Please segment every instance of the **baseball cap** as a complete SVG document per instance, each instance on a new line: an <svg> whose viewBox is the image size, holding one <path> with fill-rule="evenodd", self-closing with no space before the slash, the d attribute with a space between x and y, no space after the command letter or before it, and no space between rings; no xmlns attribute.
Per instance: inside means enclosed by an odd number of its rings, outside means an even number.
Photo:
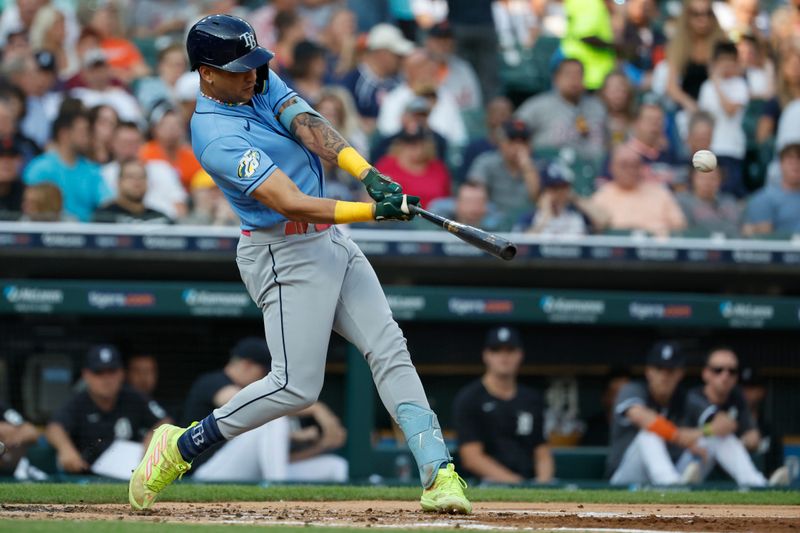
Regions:
<svg viewBox="0 0 800 533"><path fill-rule="evenodd" d="M108 344L92 346L89 350L86 357L84 368L95 373L107 370L115 370L123 368L122 358L120 352L115 346Z"/></svg>
<svg viewBox="0 0 800 533"><path fill-rule="evenodd" d="M247 337L238 341L230 353L231 357L236 357L249 360L268 367L270 366L271 356L265 339L258 337Z"/></svg>
<svg viewBox="0 0 800 533"><path fill-rule="evenodd" d="M646 365L661 368L684 368L686 360L685 355L677 343L668 341L656 343L650 350L647 355L646 361Z"/></svg>
<svg viewBox="0 0 800 533"><path fill-rule="evenodd" d="M453 38L454 36L452 27L449 22L445 20L436 24L430 28L428 35L434 38Z"/></svg>
<svg viewBox="0 0 800 533"><path fill-rule="evenodd" d="M409 113L430 113L432 109L431 103L429 99L423 96L416 96L411 100L409 101L404 110Z"/></svg>
<svg viewBox="0 0 800 533"><path fill-rule="evenodd" d="M191 102L196 100L199 89L199 74L196 70L182 74L178 79L174 90L176 99L180 102Z"/></svg>
<svg viewBox="0 0 800 533"><path fill-rule="evenodd" d="M398 28L390 24L382 23L373 27L367 35L366 45L369 50L388 50L398 55L404 56L409 54L413 51L415 47L414 43L406 39Z"/></svg>
<svg viewBox="0 0 800 533"><path fill-rule="evenodd" d="M83 60L83 65L86 67L91 67L99 65L108 63L108 58L106 54L103 50L98 48L88 50L84 55Z"/></svg>
<svg viewBox="0 0 800 533"><path fill-rule="evenodd" d="M565 169L563 165L555 162L551 162L543 167L540 172L543 187L572 186L573 176Z"/></svg>
<svg viewBox="0 0 800 533"><path fill-rule="evenodd" d="M508 139L515 139L528 140L531 135L530 129L527 126L523 121L517 119L513 119L503 123L502 127L505 134Z"/></svg>
<svg viewBox="0 0 800 533"><path fill-rule="evenodd" d="M412 125L406 128L405 128L398 133L397 139L402 141L411 142L424 140L426 137L426 132L424 128L417 125Z"/></svg>
<svg viewBox="0 0 800 533"><path fill-rule="evenodd" d="M496 349L504 347L511 348L522 348L522 344L520 334L516 329L508 326L501 326L490 330L487 334L484 347L488 349Z"/></svg>
<svg viewBox="0 0 800 533"><path fill-rule="evenodd" d="M35 53L34 56L36 62L39 69L44 71L51 72L56 72L56 61L54 56L51 52L44 50Z"/></svg>

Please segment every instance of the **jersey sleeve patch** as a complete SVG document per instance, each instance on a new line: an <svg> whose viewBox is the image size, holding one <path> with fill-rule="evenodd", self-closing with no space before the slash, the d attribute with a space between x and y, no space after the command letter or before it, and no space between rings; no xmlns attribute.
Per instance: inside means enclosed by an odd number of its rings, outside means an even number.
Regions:
<svg viewBox="0 0 800 533"><path fill-rule="evenodd" d="M256 171L259 167L261 161L261 157L259 152L253 149L248 149L242 156L238 163L237 174L240 179L250 179L254 176Z"/></svg>

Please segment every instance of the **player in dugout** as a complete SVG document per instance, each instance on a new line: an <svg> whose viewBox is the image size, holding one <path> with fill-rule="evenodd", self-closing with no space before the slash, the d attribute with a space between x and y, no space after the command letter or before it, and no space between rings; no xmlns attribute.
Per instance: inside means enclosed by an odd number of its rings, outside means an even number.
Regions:
<svg viewBox="0 0 800 533"><path fill-rule="evenodd" d="M208 449L277 418L313 405L323 386L327 351L332 329L354 344L365 357L382 401L403 432L417 464L423 489L420 504L424 511L471 513L471 505L463 493L466 484L457 474L443 438L437 416L430 407L399 326L395 322L377 276L361 250L333 224L387 220L411 220L420 198L404 194L401 186L374 169L333 127L280 79L268 66L273 54L258 45L253 28L245 20L229 15L211 15L197 22L188 32L187 47L191 68L200 72L200 93L191 124L193 149L198 160L227 198L241 220L241 234L236 261L246 289L263 314L267 341L272 355L271 371L266 377L243 388L227 402L187 429L170 425L159 429L129 484L129 502L135 510L150 509L160 491L191 468L192 461ZM324 182L320 157L360 179L374 202L347 202L324 198Z"/></svg>

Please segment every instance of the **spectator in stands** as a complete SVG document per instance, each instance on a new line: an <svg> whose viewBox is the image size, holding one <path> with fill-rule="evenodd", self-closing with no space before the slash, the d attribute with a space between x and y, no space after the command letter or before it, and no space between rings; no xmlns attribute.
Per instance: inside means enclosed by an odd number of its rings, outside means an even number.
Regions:
<svg viewBox="0 0 800 533"><path fill-rule="evenodd" d="M100 38L100 47L104 51L113 76L126 84L130 84L134 80L148 75L150 70L141 53L134 43L126 38L123 33L122 19L117 6L113 1L96 6L92 13L88 26L97 32ZM132 119L125 116L128 121Z"/></svg>
<svg viewBox="0 0 800 533"><path fill-rule="evenodd" d="M182 123L186 126L187 142L191 142L191 135L189 125L196 106L197 99L199 91L199 74L196 72L187 72L181 76L176 84L176 88L177 110L181 118Z"/></svg>
<svg viewBox="0 0 800 533"><path fill-rule="evenodd" d="M720 166L723 170L725 180L721 190L732 194L738 198L742 198L747 195L748 191L744 182L744 158L746 151L746 139L743 126L745 108L749 101L749 94L747 83L741 76L736 46L729 42L721 42L714 45L713 58L710 67L710 76L701 87L698 104L701 109L707 111L714 117L715 125L712 138L711 149L716 155Z"/></svg>
<svg viewBox="0 0 800 533"><path fill-rule="evenodd" d="M318 112L326 118L359 153L369 153L369 143L367 137L361 129L357 112L351 96L343 87L330 86L323 89L320 98L315 107ZM327 197L347 201L356 201L362 188L359 183L348 174L335 165L331 165L320 159L326 177L325 190Z"/></svg>
<svg viewBox="0 0 800 533"><path fill-rule="evenodd" d="M181 224L238 226L240 221L224 197L223 193L216 185L211 177L206 171L202 169L195 174L190 183L191 211L187 216L180 220Z"/></svg>
<svg viewBox="0 0 800 533"><path fill-rule="evenodd" d="M275 25L275 18L278 13L287 11L292 12L297 12L301 0L274 0L252 11L247 18L256 32L257 39L260 45L268 49L273 50L277 41L277 31Z"/></svg>
<svg viewBox="0 0 800 533"><path fill-rule="evenodd" d="M740 66L746 80L751 100L769 100L775 96L775 69L774 64L767 54L763 43L750 34L744 34L736 42Z"/></svg>
<svg viewBox="0 0 800 533"><path fill-rule="evenodd" d="M398 76L402 58L412 52L414 48L414 44L403 37L399 29L387 24L378 24L371 29L366 40L366 49L360 62L357 67L343 78L341 82L352 94L359 114L364 118L364 128L369 133L373 130L381 106L387 94L399 85L400 81Z"/></svg>
<svg viewBox="0 0 800 533"><path fill-rule="evenodd" d="M698 111L691 115L689 122L685 148L685 153L681 154L681 166L685 169L676 178L676 185L685 188L689 183L689 175L693 167L691 161L693 154L700 150L710 150L714 127L714 119L712 115L704 111Z"/></svg>
<svg viewBox="0 0 800 533"><path fill-rule="evenodd" d="M57 114L63 95L55 90L56 82L54 56L48 52L39 52L34 55L26 56L19 58L8 65L6 70L12 83L22 90L25 96L25 114L19 126L20 131L42 148L46 146L50 138L52 122Z"/></svg>
<svg viewBox="0 0 800 533"><path fill-rule="evenodd" d="M797 49L800 45L800 0L789 0L788 5L778 8L773 14L771 21L771 33L772 49L779 54L785 53L791 49Z"/></svg>
<svg viewBox="0 0 800 533"><path fill-rule="evenodd" d="M485 135L471 141L465 148L462 155L462 161L457 178L462 182L466 179L466 175L472 164L477 157L482 154L496 149L498 145L498 137L502 124L511 119L513 111L513 104L506 96L496 96L489 101L486 108L486 112Z"/></svg>
<svg viewBox="0 0 800 533"><path fill-rule="evenodd" d="M372 150L371 154L373 160L377 160L385 156L394 142L401 134L403 130L420 128L426 131L432 139L435 145L437 158L443 160L447 160L448 150L448 142L442 135L437 132L432 130L429 125L429 118L434 105L435 95L429 96L417 96L408 102L401 117L401 130L387 137L381 137Z"/></svg>
<svg viewBox="0 0 800 533"><path fill-rule="evenodd" d="M578 60L585 67L584 77L585 87L590 90L596 90L600 89L607 75L614 69L616 60L614 28L612 28L610 6L607 6L605 0L564 0L564 5L567 21L566 33L561 43L561 50L565 57Z"/></svg>
<svg viewBox="0 0 800 533"><path fill-rule="evenodd" d="M544 483L552 481L555 471L554 460L544 432L544 404L539 392L518 383L519 368L524 358L523 347L519 332L509 327L503 326L489 330L484 346L482 357L486 370L482 377L463 388L455 398L453 409L462 466L481 480L496 483L516 484L529 480Z"/></svg>
<svg viewBox="0 0 800 533"><path fill-rule="evenodd" d="M34 425L24 419L21 414L0 400L0 440L5 446L5 450L0 456L0 476L12 476L19 480L38 479L47 478L39 470L32 467L25 456L28 449L38 439L40 432Z"/></svg>
<svg viewBox="0 0 800 533"><path fill-rule="evenodd" d="M713 12L711 0L684 0L682 12L677 21L675 31L667 47L667 60L668 70L667 95L677 104L689 113L697 111L701 85L709 78L708 66L711 61L714 43L724 39L724 35Z"/></svg>
<svg viewBox="0 0 800 533"><path fill-rule="evenodd" d="M375 166L381 173L392 176L393 180L400 184L407 193L420 197L420 205L426 207L435 199L450 196L451 182L449 172L443 161L437 158L434 141L425 128L416 125L402 131L391 146L388 154L376 162Z"/></svg>
<svg viewBox="0 0 800 533"><path fill-rule="evenodd" d="M321 438L315 444L316 457L310 458L293 463L290 451L290 422L288 417L281 417L246 433L240 437L212 448L193 462L193 467L187 474L197 480L208 481L278 481L296 479L312 480L344 481L347 477L347 463L335 455L321 455L344 444L345 433L338 419L327 409L312 406L306 414L312 414L318 422ZM222 370L203 374L196 380L187 395L182 424L188 425L223 404L241 389L265 376L270 366L271 357L264 338L249 337L241 340L232 348L230 360Z"/></svg>
<svg viewBox="0 0 800 533"><path fill-rule="evenodd" d="M124 373L121 356L116 347L109 345L98 345L89 349L81 375L87 388L74 396L59 409L47 426L45 434L49 442L56 449L59 468L70 474L80 474L89 472L96 461L107 452L120 464L136 463L144 452L144 448L136 452L137 447L114 447L116 440L148 444L153 429L165 421L167 413L155 402L147 399L124 384Z"/></svg>
<svg viewBox="0 0 800 533"><path fill-rule="evenodd" d="M150 117L152 140L143 145L138 156L144 161L161 160L169 162L177 172L181 182L187 189L192 178L201 168L199 163L195 157L191 147L186 140L186 133L180 115L172 108L166 104L156 107Z"/></svg>
<svg viewBox="0 0 800 533"><path fill-rule="evenodd" d="M621 71L613 71L607 76L603 85L599 92L600 97L605 107L607 118L607 124L610 148L614 148L627 140L634 123L634 105L635 91L627 76Z"/></svg>
<svg viewBox="0 0 800 533"><path fill-rule="evenodd" d="M292 67L294 63L294 54L295 48L299 43L305 39L307 34L305 22L297 11L279 11L275 17L275 26L277 39L273 49L275 56L272 62L271 68L282 75L286 74Z"/></svg>
<svg viewBox="0 0 800 533"><path fill-rule="evenodd" d="M53 59L53 71L58 78L65 79L75 74L79 69L79 61L75 49L67 40L66 32L67 28L65 15L52 4L44 6L38 10L32 24L29 37L32 49L40 53L49 53Z"/></svg>
<svg viewBox="0 0 800 533"><path fill-rule="evenodd" d="M144 353L132 355L128 358L126 370L126 380L129 386L146 397L153 398L158 384L159 374L159 368L157 359L152 355Z"/></svg>
<svg viewBox="0 0 800 533"><path fill-rule="evenodd" d="M13 220L19 218L21 214L23 194L25 187L20 175L21 165L22 160L20 151L12 142L0 143L0 220Z"/></svg>
<svg viewBox="0 0 800 533"><path fill-rule="evenodd" d="M429 207L430 210L461 223L491 231L501 230L504 218L489 201L488 191L484 185L477 183L465 182L459 186L454 198L444 198L433 201ZM418 225L428 230L428 225Z"/></svg>
<svg viewBox="0 0 800 533"><path fill-rule="evenodd" d="M157 105L163 102L167 102L173 106L178 106L177 85L178 81L188 69L188 64L184 43L174 43L158 51L157 75L141 79L136 86L136 97L144 114L148 116Z"/></svg>
<svg viewBox="0 0 800 533"><path fill-rule="evenodd" d="M319 101L327 80L327 71L326 52L324 48L311 41L303 40L295 46L293 55L294 59L292 67L287 70L289 74L287 83L307 102L313 106Z"/></svg>
<svg viewBox="0 0 800 533"><path fill-rule="evenodd" d="M320 36L320 43L328 52L328 71L331 78L338 79L354 69L356 65L357 40L358 34L356 16L354 12L348 9L339 7L331 16L329 22Z"/></svg>
<svg viewBox="0 0 800 533"><path fill-rule="evenodd" d="M107 105L98 105L89 110L88 115L90 123L90 133L92 141L92 145L90 149L89 158L100 165L104 165L110 162L113 157L112 148L113 136L119 121L118 115L113 108Z"/></svg>
<svg viewBox="0 0 800 533"><path fill-rule="evenodd" d="M176 170L166 161L157 159L144 162L147 173L147 190L144 200L145 206L161 212L170 218L175 219L186 215L188 194L181 183ZM144 143L143 136L137 125L131 122L120 122L114 132L111 145L113 160L101 168L103 179L112 194L116 195L118 188L118 181L121 164L132 161L137 161L140 150Z"/></svg>
<svg viewBox="0 0 800 533"><path fill-rule="evenodd" d="M74 221L74 217L64 214L63 209L64 202L62 193L58 186L47 182L43 182L36 184L26 186L23 192L22 203L22 214L21 221L45 222Z"/></svg>
<svg viewBox="0 0 800 533"><path fill-rule="evenodd" d="M17 110L16 97L13 95L18 91L12 87L5 91L0 90L0 143L9 144L14 144L20 151L22 158L22 166L24 167L42 152L35 142L19 131L20 111Z"/></svg>
<svg viewBox="0 0 800 533"><path fill-rule="evenodd" d="M558 236L577 235L584 235L604 227L608 217L603 211L593 207L591 200L584 198L577 197L572 188L572 177L568 169L564 168L563 163L559 162L552 162L544 166L540 173L541 177L541 192L537 199L535 209L523 215L517 223L515 230L535 234Z"/></svg>
<svg viewBox="0 0 800 533"><path fill-rule="evenodd" d="M530 142L531 133L523 121L511 120L503 124L499 139L498 149L480 155L474 162L467 175L467 181L484 185L489 192L490 201L511 220L515 220L523 212L529 209L534 203L539 192L540 184L539 174L532 156Z"/></svg>
<svg viewBox="0 0 800 533"><path fill-rule="evenodd" d="M677 180L677 173L675 167L678 161L671 149L665 130L666 117L663 109L657 103L644 103L639 108L636 114L631 137L625 145L630 148L640 156L645 180L671 187L675 185Z"/></svg>
<svg viewBox="0 0 800 533"><path fill-rule="evenodd" d="M606 151L606 113L601 101L597 98L585 93L583 82L583 66L578 60L566 59L559 63L554 75L554 90L530 98L523 103L515 113L515 117L525 122L532 132L531 143L533 149L556 149L568 145L575 148L581 157L599 161Z"/></svg>
<svg viewBox="0 0 800 533"><path fill-rule="evenodd" d="M722 180L721 169L718 167L710 172L703 172L693 169L690 173L690 190L676 193L676 198L687 220L687 230L692 231L711 234L718 233L730 237L738 236L742 218L743 209L741 204L731 195L720 191Z"/></svg>
<svg viewBox="0 0 800 533"><path fill-rule="evenodd" d="M633 84L642 90L649 90L652 84L652 72L654 68L664 57L665 53L666 37L655 23L658 8L654 0L630 0L626 3L625 12L625 17L621 40L621 56L624 61L624 72Z"/></svg>
<svg viewBox="0 0 800 533"><path fill-rule="evenodd" d="M787 235L800 233L800 141L786 145L779 151L781 176L781 184L769 184L752 196L749 200L745 214L745 223L742 229L742 235L749 236L767 235L772 234Z"/></svg>
<svg viewBox="0 0 800 533"><path fill-rule="evenodd" d="M122 88L112 84L113 73L109 66L106 52L101 49L94 49L86 52L83 58L83 68L80 75L86 87L76 87L69 92L71 96L82 101L87 108L92 108L99 105L108 105L116 111L120 119L128 121L140 122L142 117L138 102L133 96Z"/></svg>
<svg viewBox="0 0 800 533"><path fill-rule="evenodd" d="M108 223L120 223L131 224L136 223L159 224L168 224L172 221L164 214L148 207L143 203L147 190L148 177L145 165L138 161L132 160L120 164L119 168L118 187L117 197L96 210L93 217L93 222Z"/></svg>
<svg viewBox="0 0 800 533"><path fill-rule="evenodd" d="M677 470L676 462L685 448L701 453L697 445L703 433L695 427L681 426L686 414L685 391L678 386L684 376L685 356L678 345L671 343L658 343L648 352L645 370L645 381L633 381L623 386L616 399L609 452L606 465L611 485L651 484L656 485L669 485L695 483L699 480L699 468L695 465L682 471Z"/></svg>
<svg viewBox="0 0 800 533"><path fill-rule="evenodd" d="M134 38L156 38L160 36L166 36L180 34L186 28L188 11L185 3L181 0L138 0L131 5L130 24Z"/></svg>
<svg viewBox="0 0 800 533"><path fill-rule="evenodd" d="M452 26L445 20L435 25L429 30L425 43L425 49L434 61L440 65L440 70L445 73L442 83L442 87L454 96L457 104L462 111L478 110L482 108L482 97L480 85L475 72L471 65L456 54L455 41Z"/></svg>
<svg viewBox="0 0 800 533"><path fill-rule="evenodd" d="M714 13L717 18L722 29L730 40L736 42L744 35L751 35L760 41L764 41L769 29L769 20L765 14L760 13L758 0L727 0L727 2L721 1L714 2L713 7Z"/></svg>
<svg viewBox="0 0 800 533"><path fill-rule="evenodd" d="M758 123L756 137L757 142L762 143L770 139L776 132L783 110L794 100L800 101L800 49L790 48L780 57L776 97L767 102L763 109Z"/></svg>
<svg viewBox="0 0 800 533"><path fill-rule="evenodd" d="M694 388L688 392L686 418L689 424L701 429L704 436L696 445L704 450L702 464L689 452L684 453L678 463L679 470L694 462L700 470L703 480L717 464L728 473L739 486L751 487L784 486L789 484L789 470L784 466L777 469L768 481L755 466L749 453L756 451L762 437L751 415L741 390L737 385L739 366L738 357L732 349L720 347L712 349L708 354L702 373L703 385Z"/></svg>
<svg viewBox="0 0 800 533"><path fill-rule="evenodd" d="M476 2L472 0L447 0L448 12L448 21L452 25L456 43L456 50L475 70L481 84L483 97L487 99L492 98L497 95L497 58L498 40L493 17L491 2Z"/></svg>
<svg viewBox="0 0 800 533"><path fill-rule="evenodd" d="M34 159L25 169L23 177L26 184L31 185L47 182L55 184L62 192L65 212L81 221L89 221L94 211L100 204L109 199L111 195L101 176L99 166L85 158L90 149L91 138L89 131L89 121L85 114L77 112L60 115L53 123L53 135L54 149Z"/></svg>
<svg viewBox="0 0 800 533"><path fill-rule="evenodd" d="M671 232L683 230L687 223L680 208L670 191L662 185L645 181L641 158L634 150L627 146L622 146L614 150L611 157L610 168L612 180L601 187L592 197L595 206L605 211L610 217L609 227L614 230L635 230L646 231L659 236L667 236Z"/></svg>
<svg viewBox="0 0 800 533"><path fill-rule="evenodd" d="M435 99L428 121L430 128L446 138L449 144L456 146L465 145L467 138L466 128L454 95L445 87L441 85L438 76L437 64L425 50L416 50L407 56L404 62L405 81L387 94L381 105L378 117L377 128L381 135L388 136L400 131L402 124L401 117L407 105L417 96L427 96Z"/></svg>
<svg viewBox="0 0 800 533"><path fill-rule="evenodd" d="M101 37L93 28L86 26L81 29L75 48L78 61L78 71L64 81L64 89L68 91L78 87L86 87L86 83L83 76L85 56L91 51L100 50ZM123 84L117 79L112 79L112 84L120 86Z"/></svg>

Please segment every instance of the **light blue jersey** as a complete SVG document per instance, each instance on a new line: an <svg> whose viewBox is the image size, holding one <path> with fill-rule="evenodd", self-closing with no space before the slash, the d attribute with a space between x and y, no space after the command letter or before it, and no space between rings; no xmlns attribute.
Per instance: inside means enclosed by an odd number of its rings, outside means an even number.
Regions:
<svg viewBox="0 0 800 533"><path fill-rule="evenodd" d="M227 106L199 95L191 123L192 145L195 156L225 195L241 221L241 229L248 230L269 227L287 220L284 216L252 198L252 193L278 168L289 176L302 192L313 197L324 197L323 171L318 157L304 146L279 121L275 116L280 107L293 96L301 99L270 69L266 91L253 97L249 105Z"/></svg>

